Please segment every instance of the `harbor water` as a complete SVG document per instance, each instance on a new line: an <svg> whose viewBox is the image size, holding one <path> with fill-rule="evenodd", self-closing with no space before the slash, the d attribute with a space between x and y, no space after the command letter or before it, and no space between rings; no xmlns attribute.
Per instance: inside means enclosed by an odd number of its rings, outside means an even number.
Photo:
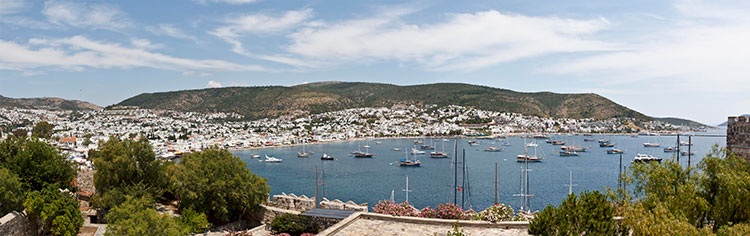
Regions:
<svg viewBox="0 0 750 236"><path fill-rule="evenodd" d="M452 164L454 142L457 142L460 162L462 149L466 152L467 184L456 198L459 205L463 202L465 208L480 211L494 204L494 194L495 162L498 166L498 196L501 203L509 204L517 210L521 203L520 197L512 196L520 192L521 170L525 163L516 161L516 156L524 153L524 138L509 136L506 140L511 146L502 146L501 140L464 138L460 139L425 139L425 144L434 145L437 151L442 150L443 142L450 158L431 158L427 149L427 155L416 155L422 163L420 167L399 167L398 160L406 157L405 152L416 146L413 142L422 138L386 139L306 145L305 150L314 152L307 158L297 158L297 153L302 150L302 146L232 151L239 156L255 174L268 179L272 195L284 192L315 197L315 168L325 171L324 183L319 190L319 194L329 199L351 200L357 203L368 203L371 208L380 200L389 199L393 190L397 202L405 202L405 178L409 175L409 202L418 208L454 202L454 169ZM534 195L529 201L531 210L540 210L549 204L559 204L568 194L569 173L572 169L574 192L616 187L620 154L606 154L607 148L599 147L597 140L603 139L610 140L616 148L624 150L622 161L624 168L629 166L637 152L667 159L675 158L676 153L665 153L663 147L676 146L676 136L644 136L632 137L628 135L550 135L550 138L589 148L586 152L579 152L579 156L559 156L560 146L550 144L541 139L527 139L526 142L538 142L538 155L544 158L541 162L529 162L529 193ZM691 151L695 152L690 164L694 166L717 144L724 147L725 137L709 137L693 136ZM349 153L369 144L369 152L374 154L374 158L356 158ZM260 162L264 154L283 159L283 163L270 163ZM335 157L334 161L324 161L319 158L324 153ZM499 152L483 151L489 146L504 148ZM647 148L642 145L646 143L661 143L660 147ZM689 156L680 156L680 163L687 167ZM462 171L458 163L458 184L461 185ZM479 145L469 145L468 140L477 140ZM261 158L253 159L251 154L260 154ZM682 136L680 141L687 141L687 136ZM530 147L528 151L533 154L534 148ZM596 140L586 142L584 138ZM681 146L684 152L688 146ZM401 148L394 152L394 147Z"/></svg>

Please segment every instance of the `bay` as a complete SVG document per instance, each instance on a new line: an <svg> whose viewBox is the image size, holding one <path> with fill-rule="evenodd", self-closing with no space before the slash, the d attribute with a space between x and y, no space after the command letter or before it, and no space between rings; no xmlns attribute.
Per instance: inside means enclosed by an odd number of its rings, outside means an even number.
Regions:
<svg viewBox="0 0 750 236"><path fill-rule="evenodd" d="M268 179L272 195L284 192L311 197L315 196L315 167L325 171L325 197L331 200L337 199L359 203L368 203L371 208L380 200L389 199L393 189L397 203L405 201L405 178L409 175L409 203L420 209L426 206L434 207L440 203L454 203L454 171L452 167L453 145L457 142L460 161L462 149L466 151L466 162L470 191L464 191L464 207L480 211L494 204L494 166L498 164L498 177L499 199L501 203L509 204L515 209L519 209L521 199L512 195L519 193L521 169L524 163L516 161L515 157L524 152L524 138L510 137L506 139L512 146L501 146L499 141L494 140L465 138L446 141L445 148L451 158L436 159L425 155L417 155L422 162L421 167L400 167L396 161L405 157L404 150L411 150L415 138L370 140L306 145L305 150L315 152L307 158L297 158L297 152L301 151L302 146L231 151L240 157L255 174ZM530 202L531 210L540 210L549 204L558 205L568 194L569 170L573 171L574 192L601 190L606 187L613 188L617 186L619 155L606 153L606 148L600 148L597 142L585 142L584 138L610 140L616 148L625 150L623 156L623 166L630 166L634 156L638 153L648 154L666 159L674 158L676 153L665 153L662 148L676 145L676 136L643 136L633 137L626 135L553 135L549 137L589 148L587 152L579 152L579 156L564 157L558 155L560 146L551 145L540 139L526 140L537 142L540 156L545 157L541 162L529 164L530 193L534 195ZM694 136L692 150L696 155L691 157L691 165L695 166L716 145L725 146L725 137L706 137ZM373 158L355 158L348 153L369 144L369 152L376 154ZM252 154L268 155L283 159L283 163L267 163L251 158ZM437 145L437 151L442 149L443 139L428 139L424 142ZM645 142L660 142L662 147L654 148L642 147ZM321 161L320 156L324 153L334 156L335 161ZM500 152L485 152L485 148L491 146L505 148ZM680 156L680 163L686 167L688 156ZM473 146L468 144L469 139L479 141L479 145ZM457 203L461 206L462 198L460 191L457 195ZM461 186L461 169L458 170L458 181ZM682 135L681 140L687 141L687 137ZM392 151L396 146L402 151ZM324 192L321 186L320 192L321 198Z"/></svg>

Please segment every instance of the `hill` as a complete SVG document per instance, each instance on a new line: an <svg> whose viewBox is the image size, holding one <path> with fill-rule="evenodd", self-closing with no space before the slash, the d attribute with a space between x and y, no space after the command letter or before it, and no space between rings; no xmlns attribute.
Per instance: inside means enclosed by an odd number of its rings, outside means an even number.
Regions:
<svg viewBox="0 0 750 236"><path fill-rule="evenodd" d="M76 100L68 100L60 98L47 97L39 98L11 98L0 96L0 107L10 107L30 109L60 110L97 110L102 108L92 103Z"/></svg>
<svg viewBox="0 0 750 236"><path fill-rule="evenodd" d="M360 107L390 106L396 104L416 104L459 105L494 111L519 113L544 117L583 118L606 119L616 117L631 117L641 120L651 120L652 118L613 102L608 99L593 93L575 94L565 94L546 92L526 93L483 86L455 83L444 83L404 86L375 83L343 82L322 82L287 87L283 86L239 87L216 88L140 94L112 106L134 106L145 108L200 112L236 112L250 119L271 117L293 114L300 111L312 113L318 113Z"/></svg>
<svg viewBox="0 0 750 236"><path fill-rule="evenodd" d="M661 121L663 122L672 124L677 125L693 127L696 127L709 126L702 123L690 120L680 118L670 117L666 117L662 118L655 118L653 119Z"/></svg>

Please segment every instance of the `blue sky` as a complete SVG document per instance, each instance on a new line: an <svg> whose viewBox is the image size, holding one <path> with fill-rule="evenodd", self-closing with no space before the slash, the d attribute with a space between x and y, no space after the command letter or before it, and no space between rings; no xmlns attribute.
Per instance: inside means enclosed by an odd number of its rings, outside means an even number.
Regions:
<svg viewBox="0 0 750 236"><path fill-rule="evenodd" d="M140 93L227 86L288 85L320 81L366 81L404 85L441 82L462 82L529 92L597 93L648 115L685 117L710 124L726 121L726 116L747 113L750 103L750 1L523 1L272 1L268 0L96 1L34 1L0 0L0 95L11 97L33 97L50 96L90 101L99 105L109 105Z"/></svg>

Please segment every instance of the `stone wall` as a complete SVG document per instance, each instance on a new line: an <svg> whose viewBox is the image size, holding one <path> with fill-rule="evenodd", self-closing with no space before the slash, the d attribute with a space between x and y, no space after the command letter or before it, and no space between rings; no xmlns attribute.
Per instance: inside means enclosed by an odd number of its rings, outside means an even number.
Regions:
<svg viewBox="0 0 750 236"><path fill-rule="evenodd" d="M14 236L35 235L35 231L38 229L35 224L29 220L24 211L20 213L14 211L3 216L0 220L0 235L7 236Z"/></svg>
<svg viewBox="0 0 750 236"><path fill-rule="evenodd" d="M304 195L298 196L291 194L282 193L282 194L273 196L271 201L266 205L282 209L297 211L306 211L315 208L315 198L310 198ZM319 204L319 208L327 209L361 211L368 212L368 203L359 204L351 201L344 202L338 199L330 200L324 197Z"/></svg>
<svg viewBox="0 0 750 236"><path fill-rule="evenodd" d="M742 116L737 117L729 117L727 127L727 148L732 152L740 156L750 160L750 117Z"/></svg>

